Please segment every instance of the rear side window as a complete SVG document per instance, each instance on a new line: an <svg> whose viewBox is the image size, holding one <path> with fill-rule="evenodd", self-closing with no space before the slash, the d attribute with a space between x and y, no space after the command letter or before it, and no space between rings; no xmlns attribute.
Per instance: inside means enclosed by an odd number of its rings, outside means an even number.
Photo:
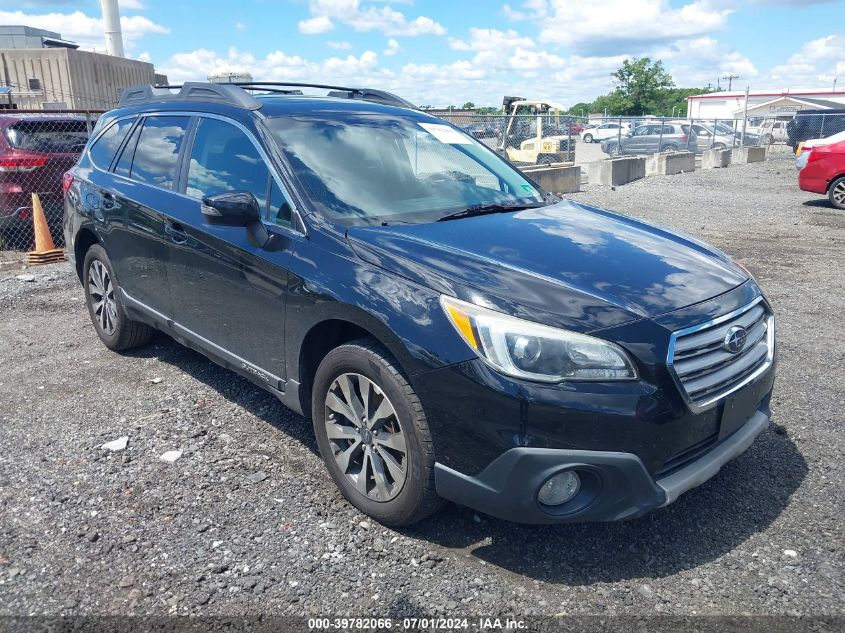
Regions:
<svg viewBox="0 0 845 633"><path fill-rule="evenodd" d="M129 178L165 189L173 189L178 177L180 152L189 122L189 117L166 116L146 117L136 148Z"/></svg>
<svg viewBox="0 0 845 633"><path fill-rule="evenodd" d="M89 155L92 162L98 167L102 169L108 169L112 162L119 148L135 119L133 118L127 118L113 123L100 135L91 147L89 151Z"/></svg>
<svg viewBox="0 0 845 633"><path fill-rule="evenodd" d="M48 153L80 153L89 139L86 122L82 120L68 119L25 120L12 125L6 128L5 133L11 148Z"/></svg>

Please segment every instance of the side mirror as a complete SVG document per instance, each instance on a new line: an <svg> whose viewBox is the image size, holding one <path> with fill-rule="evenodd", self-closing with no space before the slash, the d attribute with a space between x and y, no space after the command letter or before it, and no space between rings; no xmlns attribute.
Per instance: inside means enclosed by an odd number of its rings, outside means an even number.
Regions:
<svg viewBox="0 0 845 633"><path fill-rule="evenodd" d="M628 132L624 135L627 137L631 137L633 136L633 132Z"/></svg>
<svg viewBox="0 0 845 633"><path fill-rule="evenodd" d="M260 222L261 214L257 200L251 192L241 191L230 191L202 197L201 211L206 222L216 225L240 227L245 227L254 222Z"/></svg>

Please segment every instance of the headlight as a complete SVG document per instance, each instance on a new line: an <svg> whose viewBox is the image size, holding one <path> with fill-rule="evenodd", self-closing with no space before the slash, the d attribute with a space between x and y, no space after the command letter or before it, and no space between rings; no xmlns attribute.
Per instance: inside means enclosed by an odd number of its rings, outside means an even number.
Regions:
<svg viewBox="0 0 845 633"><path fill-rule="evenodd" d="M443 295L441 305L459 334L481 358L501 373L511 376L546 382L558 382L566 380L585 380L604 381L637 379L636 369L626 353L619 346L604 340L519 319Z"/></svg>

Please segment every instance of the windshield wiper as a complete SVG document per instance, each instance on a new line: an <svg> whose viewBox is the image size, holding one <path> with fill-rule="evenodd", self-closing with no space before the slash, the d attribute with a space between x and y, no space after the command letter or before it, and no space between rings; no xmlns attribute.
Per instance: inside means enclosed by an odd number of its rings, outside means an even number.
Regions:
<svg viewBox="0 0 845 633"><path fill-rule="evenodd" d="M451 213L439 218L437 221L446 221L497 213L501 213L545 206L545 203L499 204L486 204L474 206L455 212Z"/></svg>

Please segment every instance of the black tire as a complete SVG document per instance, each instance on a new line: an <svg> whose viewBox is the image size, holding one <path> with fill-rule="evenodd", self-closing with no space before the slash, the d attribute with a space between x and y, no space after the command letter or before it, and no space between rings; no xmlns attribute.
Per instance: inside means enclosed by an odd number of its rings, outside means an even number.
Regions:
<svg viewBox="0 0 845 633"><path fill-rule="evenodd" d="M387 526L399 526L412 524L429 516L441 507L442 501L436 494L434 478L434 452L429 429L420 400L389 353L375 342L368 339L360 339L338 347L327 354L318 367L312 391L312 420L320 453L333 480L346 499L361 511ZM377 500L358 491L349 476L342 470L335 457L335 448L339 448L329 440L326 423L326 401L334 381L345 374L357 374L363 376L376 385L392 404L402 433L406 438L405 480L396 496L386 501Z"/></svg>
<svg viewBox="0 0 845 633"><path fill-rule="evenodd" d="M121 351L131 349L143 345L149 341L154 332L153 328L143 323L132 320L127 317L120 295L119 288L110 260L104 248L98 243L89 248L85 255L83 266L83 286L90 318L99 337L106 347L114 351ZM110 332L104 327L95 305L95 293L92 293L92 267L99 263L108 273L112 290L111 299L114 304L112 319L113 328ZM106 310L106 306L101 306L100 310Z"/></svg>
<svg viewBox="0 0 845 633"><path fill-rule="evenodd" d="M612 157L616 157L621 155L621 153L618 145L617 144L613 144L608 146L608 150L607 152L608 156Z"/></svg>
<svg viewBox="0 0 845 633"><path fill-rule="evenodd" d="M585 143L592 143L593 141L593 136L589 133L584 135L583 139Z"/></svg>
<svg viewBox="0 0 845 633"><path fill-rule="evenodd" d="M715 143L712 148L713 149L718 150L722 150L726 149L726 146L722 143Z"/></svg>
<svg viewBox="0 0 845 633"><path fill-rule="evenodd" d="M845 176L840 176L832 181L829 186L828 193L828 197L831 204L836 208L841 209L845 209Z"/></svg>
<svg viewBox="0 0 845 633"><path fill-rule="evenodd" d="M546 154L542 154L537 156L536 163L538 165L550 165L558 161L558 157L552 155Z"/></svg>

